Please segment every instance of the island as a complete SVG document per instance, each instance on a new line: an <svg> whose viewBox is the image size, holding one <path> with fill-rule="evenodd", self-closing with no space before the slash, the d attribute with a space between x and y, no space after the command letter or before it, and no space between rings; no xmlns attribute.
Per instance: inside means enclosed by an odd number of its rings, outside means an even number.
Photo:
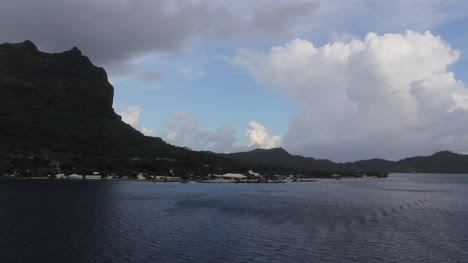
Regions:
<svg viewBox="0 0 468 263"><path fill-rule="evenodd" d="M146 136L124 122L112 107L114 90L104 69L96 66L75 47L65 52L53 54L42 52L30 40L19 43L0 43L0 176L11 178L40 178L97 180L111 179L169 182L179 181L218 182L307 182L314 178L385 178L391 172L419 172L468 173L468 156L444 151L425 157L416 157L395 161L376 159L345 163L341 163L289 154L284 148L262 149L239 153L223 154L206 151L194 151L185 147L172 145L157 137Z"/></svg>

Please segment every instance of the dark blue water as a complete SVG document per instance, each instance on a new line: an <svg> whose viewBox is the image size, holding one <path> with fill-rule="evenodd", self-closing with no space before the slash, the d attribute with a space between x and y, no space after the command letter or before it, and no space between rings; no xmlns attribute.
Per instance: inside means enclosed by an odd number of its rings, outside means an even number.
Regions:
<svg viewBox="0 0 468 263"><path fill-rule="evenodd" d="M0 183L0 262L297 262L468 262L468 175L393 174L387 179L324 180L314 183L265 184L240 184L156 183L117 181L85 182L50 180L19 180Z"/></svg>

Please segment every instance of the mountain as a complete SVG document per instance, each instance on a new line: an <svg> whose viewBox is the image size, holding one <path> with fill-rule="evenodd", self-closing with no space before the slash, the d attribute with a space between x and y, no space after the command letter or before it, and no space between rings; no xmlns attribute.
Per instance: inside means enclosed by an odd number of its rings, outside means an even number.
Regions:
<svg viewBox="0 0 468 263"><path fill-rule="evenodd" d="M381 159L374 159L343 163L335 163L329 160L323 160L296 155L292 155L282 148L268 149L270 150L258 149L246 152L233 153L225 155L231 158L241 160L253 163L259 163L267 165L288 167L300 170L329 171L344 172L378 172L405 172L440 173L468 173L468 155L464 155L446 151L437 152L431 156L422 156L407 158L397 161L392 161Z"/></svg>
<svg viewBox="0 0 468 263"><path fill-rule="evenodd" d="M141 133L121 121L120 116L115 113L112 107L113 99L113 88L108 81L104 69L94 66L87 57L83 56L77 47L63 53L51 54L40 52L32 42L27 41L17 44L0 44L0 119L0 135L7 143L2 143L3 150L19 151L28 151L36 147L43 147L54 152L71 152L86 155L96 155L112 153L116 155L130 153L139 148L134 146L142 145L149 141ZM164 149L165 143L159 140L151 141Z"/></svg>
<svg viewBox="0 0 468 263"><path fill-rule="evenodd" d="M315 158L299 156L300 155L292 155L288 153L285 149L281 148L274 148L272 149L256 149L251 151L245 152L225 154L230 158L235 159L246 161L253 163L257 163L265 165L277 166L292 167L299 170L333 171L334 170L348 170L341 165L328 160L315 159Z"/></svg>
<svg viewBox="0 0 468 263"><path fill-rule="evenodd" d="M411 172L422 172L445 173L468 173L468 155L459 154L448 151L441 151L436 153L431 156L420 156L416 157L408 158L398 161L393 169L395 172L402 171L407 171L409 167Z"/></svg>
<svg viewBox="0 0 468 263"><path fill-rule="evenodd" d="M30 41L14 44L6 43L0 45L0 165L10 165L8 160L22 160L31 156L46 161L54 160L64 164L68 163L72 166L85 164L89 167L125 166L135 170L136 162L148 168L161 167L165 168L176 166L170 162L178 160L178 167L189 167L193 170L204 165L211 167L234 167L240 163L209 152L197 152L171 145L158 138L145 136L121 120L120 116L115 113L112 107L114 90L108 79L104 69L96 66L76 48L60 53L51 54L42 52ZM148 161L153 159L161 160L157 163Z"/></svg>
<svg viewBox="0 0 468 263"><path fill-rule="evenodd" d="M350 168L351 169L359 171L389 171L387 172L395 171L395 168L396 162L383 159L375 158L373 159L356 161L354 162L350 162L343 164L346 166ZM409 169L405 169L401 168L402 171L407 171L405 172L411 171L411 169L407 167Z"/></svg>
<svg viewBox="0 0 468 263"><path fill-rule="evenodd" d="M397 161L390 161L379 159L364 160L344 164L354 170L367 170L378 171L401 172L410 172L433 173L468 173L468 155L459 154L448 151L441 151L429 156L420 156L407 158Z"/></svg>

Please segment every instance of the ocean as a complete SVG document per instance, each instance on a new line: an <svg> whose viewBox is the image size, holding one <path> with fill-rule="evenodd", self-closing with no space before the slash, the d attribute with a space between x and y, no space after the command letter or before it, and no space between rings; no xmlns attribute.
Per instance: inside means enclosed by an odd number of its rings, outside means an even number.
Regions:
<svg viewBox="0 0 468 263"><path fill-rule="evenodd" d="M0 262L250 262L464 262L468 262L468 175L438 174L390 174L388 179L324 179L317 182L276 184L213 184L191 183L159 183L128 181L17 180L1 180L0 185Z"/></svg>

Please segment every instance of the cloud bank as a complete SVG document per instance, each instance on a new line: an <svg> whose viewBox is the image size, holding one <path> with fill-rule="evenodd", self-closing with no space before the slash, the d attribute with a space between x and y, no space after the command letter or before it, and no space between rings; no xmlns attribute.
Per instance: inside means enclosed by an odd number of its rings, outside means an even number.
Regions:
<svg viewBox="0 0 468 263"><path fill-rule="evenodd" d="M198 121L195 117L191 116L184 112L172 113L172 119L165 122L168 131L161 137L170 143L181 146L185 146L195 150L209 150L217 152L229 152L233 147L236 140L234 136L236 131L232 126L225 124L217 128L213 131L204 131L200 129Z"/></svg>
<svg viewBox="0 0 468 263"><path fill-rule="evenodd" d="M231 2L222 4L218 1L154 0L82 0L78 1L68 0L2 0L0 11L0 42L20 42L28 39L34 41L42 51L64 51L76 45L95 62L110 68L117 74L126 74L134 67L128 60L133 57L151 52L171 52L181 50L197 39L204 38L221 41L235 41L276 39L287 34L303 19L308 16L318 7L314 1L261 1L257 4L250 4L244 7Z"/></svg>
<svg viewBox="0 0 468 263"><path fill-rule="evenodd" d="M257 148L264 148L266 149L280 146L281 136L273 136L268 133L266 127L255 121L250 122L250 129L246 131L244 135L248 139L249 143L245 144L239 144L235 136L237 131L229 124L224 124L211 131L207 130L200 130L198 121L195 117L191 116L184 112L172 113L172 119L165 122L168 131L162 137L170 143L181 146L186 146L195 150L208 150L216 152L225 153L251 150Z"/></svg>
<svg viewBox="0 0 468 263"><path fill-rule="evenodd" d="M283 146L296 153L329 158L336 160L355 160L379 156L392 159L417 154L430 154L443 148L465 153L468 149L468 90L463 82L456 79L454 74L448 68L459 59L459 52L453 49L439 37L429 32L420 33L408 31L403 34L392 34L378 35L370 32L363 40L354 40L346 43L336 42L317 47L307 40L295 39L283 46L274 47L267 53L244 49L238 51L232 61L246 69L257 80L291 97L297 105L297 114L290 122L288 132L284 139Z"/></svg>

